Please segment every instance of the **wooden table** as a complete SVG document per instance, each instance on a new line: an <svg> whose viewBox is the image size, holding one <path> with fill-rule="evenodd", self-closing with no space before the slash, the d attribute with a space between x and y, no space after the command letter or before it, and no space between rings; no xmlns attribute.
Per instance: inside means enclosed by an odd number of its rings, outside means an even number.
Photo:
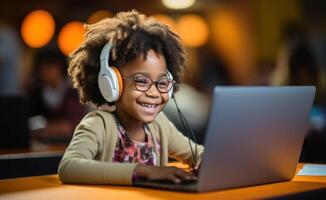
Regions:
<svg viewBox="0 0 326 200"><path fill-rule="evenodd" d="M45 176L40 176L0 180L0 200L22 199L25 200L49 200L76 199L81 200L85 199L106 200L138 199L142 200L153 199L183 199L187 200L192 199L198 199L202 200L211 199L248 199L275 198L287 196L295 196L304 195L304 197L308 197L313 191L325 195L326 187L326 176L295 176L293 180L291 181L248 187L195 194L191 193L174 192L154 189L140 188L128 186L91 185L66 185L61 183L57 175L47 175ZM303 164L298 164L298 170L302 165Z"/></svg>

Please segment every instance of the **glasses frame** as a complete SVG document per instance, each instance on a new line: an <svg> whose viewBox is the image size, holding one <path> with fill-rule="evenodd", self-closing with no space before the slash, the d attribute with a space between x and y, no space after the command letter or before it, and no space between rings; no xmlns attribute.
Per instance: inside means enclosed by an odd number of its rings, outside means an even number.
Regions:
<svg viewBox="0 0 326 200"><path fill-rule="evenodd" d="M161 93L167 93L174 87L175 83L176 82L172 79L167 78L167 77L162 78L158 79L160 80L154 81L150 78L146 76L142 75L143 76L133 76L129 77L125 76L122 77L123 80L128 80L133 82L135 89L142 92L146 92L147 91L151 88L154 83L155 85L157 90ZM139 77L144 77L150 80L151 82L151 83L146 90L142 90L138 88L136 82L137 78L141 78ZM170 89L166 91L162 92L158 86L159 81L163 79L166 79L170 81L171 81L172 85Z"/></svg>

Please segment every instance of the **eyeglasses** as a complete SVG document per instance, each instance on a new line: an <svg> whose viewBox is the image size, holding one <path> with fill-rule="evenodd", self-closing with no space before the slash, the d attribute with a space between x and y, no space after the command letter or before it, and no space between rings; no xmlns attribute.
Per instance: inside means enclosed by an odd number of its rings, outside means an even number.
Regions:
<svg viewBox="0 0 326 200"><path fill-rule="evenodd" d="M133 81L136 89L139 91L145 92L149 90L152 86L154 84L160 93L168 93L173 87L175 83L175 81L171 79L164 77L166 78L162 78L157 81L152 81L149 77L145 76L137 76L133 77L123 77L124 81L125 80Z"/></svg>

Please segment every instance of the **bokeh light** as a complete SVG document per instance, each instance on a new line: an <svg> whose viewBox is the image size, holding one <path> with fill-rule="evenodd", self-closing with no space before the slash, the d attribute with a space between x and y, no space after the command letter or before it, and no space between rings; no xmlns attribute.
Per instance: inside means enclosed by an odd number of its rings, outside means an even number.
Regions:
<svg viewBox="0 0 326 200"><path fill-rule="evenodd" d="M60 31L58 38L58 45L61 51L66 55L67 55L76 49L81 43L83 41L84 35L85 30L84 29L83 23L78 21L74 21L67 23Z"/></svg>
<svg viewBox="0 0 326 200"><path fill-rule="evenodd" d="M162 14L156 14L151 16L153 17L160 22L170 27L170 29L174 32L178 32L176 22L170 17L166 15Z"/></svg>
<svg viewBox="0 0 326 200"><path fill-rule="evenodd" d="M179 33L185 45L191 47L197 47L201 46L207 42L209 36L209 32L208 25L204 19L199 16L192 14L181 16L177 23Z"/></svg>
<svg viewBox="0 0 326 200"><path fill-rule="evenodd" d="M45 46L52 38L54 34L55 28L55 22L53 18L50 13L44 10L35 10L27 15L24 19L22 23L21 30L21 34L24 41L28 46L35 48L39 48Z"/></svg>
<svg viewBox="0 0 326 200"><path fill-rule="evenodd" d="M224 51L230 52L234 52L240 45L242 42L243 37L240 35L243 34L243 30L241 28L241 23L240 25L239 20L236 16L229 12L224 11L217 14L213 21L214 38L216 38L220 47L222 47Z"/></svg>
<svg viewBox="0 0 326 200"><path fill-rule="evenodd" d="M232 81L237 84L248 84L254 73L255 59L255 47L252 45L256 42L251 27L240 12L238 12L229 8L222 9L212 15L212 43L215 47L219 51L225 62L229 67L229 71L232 76Z"/></svg>
<svg viewBox="0 0 326 200"><path fill-rule="evenodd" d="M188 8L194 4L195 2L195 0L162 0L163 5L167 7L167 8L174 9L183 9Z"/></svg>
<svg viewBox="0 0 326 200"><path fill-rule="evenodd" d="M87 22L88 24L92 24L97 22L105 18L112 17L113 17L113 14L110 12L106 10L99 10L93 13L88 17Z"/></svg>

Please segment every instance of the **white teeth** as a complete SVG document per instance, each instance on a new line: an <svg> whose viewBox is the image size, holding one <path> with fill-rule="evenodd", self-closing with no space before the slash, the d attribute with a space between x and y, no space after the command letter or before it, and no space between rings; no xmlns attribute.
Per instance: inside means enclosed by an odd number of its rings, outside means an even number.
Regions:
<svg viewBox="0 0 326 200"><path fill-rule="evenodd" d="M151 108L156 108L157 104L149 104L142 103L140 104L144 107Z"/></svg>

